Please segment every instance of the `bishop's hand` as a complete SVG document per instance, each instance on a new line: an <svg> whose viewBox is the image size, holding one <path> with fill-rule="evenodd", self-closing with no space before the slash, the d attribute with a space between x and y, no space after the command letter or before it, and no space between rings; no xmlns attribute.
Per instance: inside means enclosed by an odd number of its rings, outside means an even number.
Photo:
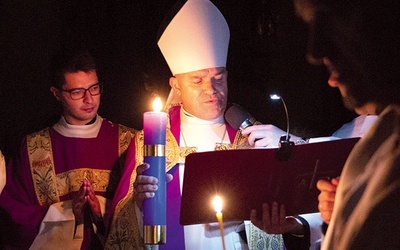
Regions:
<svg viewBox="0 0 400 250"><path fill-rule="evenodd" d="M155 191L158 190L158 180L156 177L144 175L143 174L144 171L150 168L150 165L146 163L142 163L144 164L139 165L136 169L137 176L133 185L134 185L134 196L133 198L139 208L142 209L143 199L153 198L155 194ZM172 175L167 173L166 179L167 183L169 182L173 179Z"/></svg>

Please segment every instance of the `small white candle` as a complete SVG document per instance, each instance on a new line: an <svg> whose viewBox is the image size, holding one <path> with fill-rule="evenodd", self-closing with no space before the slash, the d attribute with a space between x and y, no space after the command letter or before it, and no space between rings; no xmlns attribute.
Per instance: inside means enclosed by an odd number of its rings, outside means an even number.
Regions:
<svg viewBox="0 0 400 250"><path fill-rule="evenodd" d="M223 218L222 209L222 205L223 203L221 197L217 196L215 196L213 200L213 206L216 212L216 216L219 223L220 231L222 240L223 250L227 249L226 248L225 246L224 235Z"/></svg>

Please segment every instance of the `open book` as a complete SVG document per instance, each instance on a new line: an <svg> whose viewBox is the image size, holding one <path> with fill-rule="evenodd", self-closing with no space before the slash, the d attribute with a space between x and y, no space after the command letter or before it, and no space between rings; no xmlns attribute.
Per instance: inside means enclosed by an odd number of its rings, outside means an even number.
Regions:
<svg viewBox="0 0 400 250"><path fill-rule="evenodd" d="M213 198L218 194L223 200L223 206L222 210L224 221L237 221L248 220L252 208L261 211L262 203L276 201L285 205L287 215L293 215L318 211L317 207L318 203L317 198L319 192L316 188L316 182L320 179L327 179L339 176L347 158L353 147L360 138L352 138L338 140L298 145L294 145L286 160L282 160L279 156L281 149L252 149L219 151L196 153L191 154L186 157L182 196L180 224L185 225L216 222L215 210L212 205Z"/></svg>

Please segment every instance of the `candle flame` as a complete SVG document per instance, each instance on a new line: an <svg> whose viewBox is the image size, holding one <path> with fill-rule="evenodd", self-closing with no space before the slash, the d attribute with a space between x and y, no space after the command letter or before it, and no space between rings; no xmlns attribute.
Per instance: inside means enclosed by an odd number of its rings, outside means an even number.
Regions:
<svg viewBox="0 0 400 250"><path fill-rule="evenodd" d="M222 197L216 196L215 196L213 200L213 206L215 210L217 213L221 213L222 209L223 202L221 198Z"/></svg>
<svg viewBox="0 0 400 250"><path fill-rule="evenodd" d="M162 104L161 99L160 97L156 97L154 101L153 102L153 110L157 112L160 112L162 109Z"/></svg>

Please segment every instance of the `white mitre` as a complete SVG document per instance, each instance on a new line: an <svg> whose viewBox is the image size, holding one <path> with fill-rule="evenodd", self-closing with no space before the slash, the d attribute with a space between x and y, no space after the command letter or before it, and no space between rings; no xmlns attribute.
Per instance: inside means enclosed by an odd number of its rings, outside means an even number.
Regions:
<svg viewBox="0 0 400 250"><path fill-rule="evenodd" d="M173 18L164 31L158 41L158 45L173 75L204 69L215 67L226 67L226 63L228 50L230 32L226 20L216 6L208 0L188 0Z"/></svg>

